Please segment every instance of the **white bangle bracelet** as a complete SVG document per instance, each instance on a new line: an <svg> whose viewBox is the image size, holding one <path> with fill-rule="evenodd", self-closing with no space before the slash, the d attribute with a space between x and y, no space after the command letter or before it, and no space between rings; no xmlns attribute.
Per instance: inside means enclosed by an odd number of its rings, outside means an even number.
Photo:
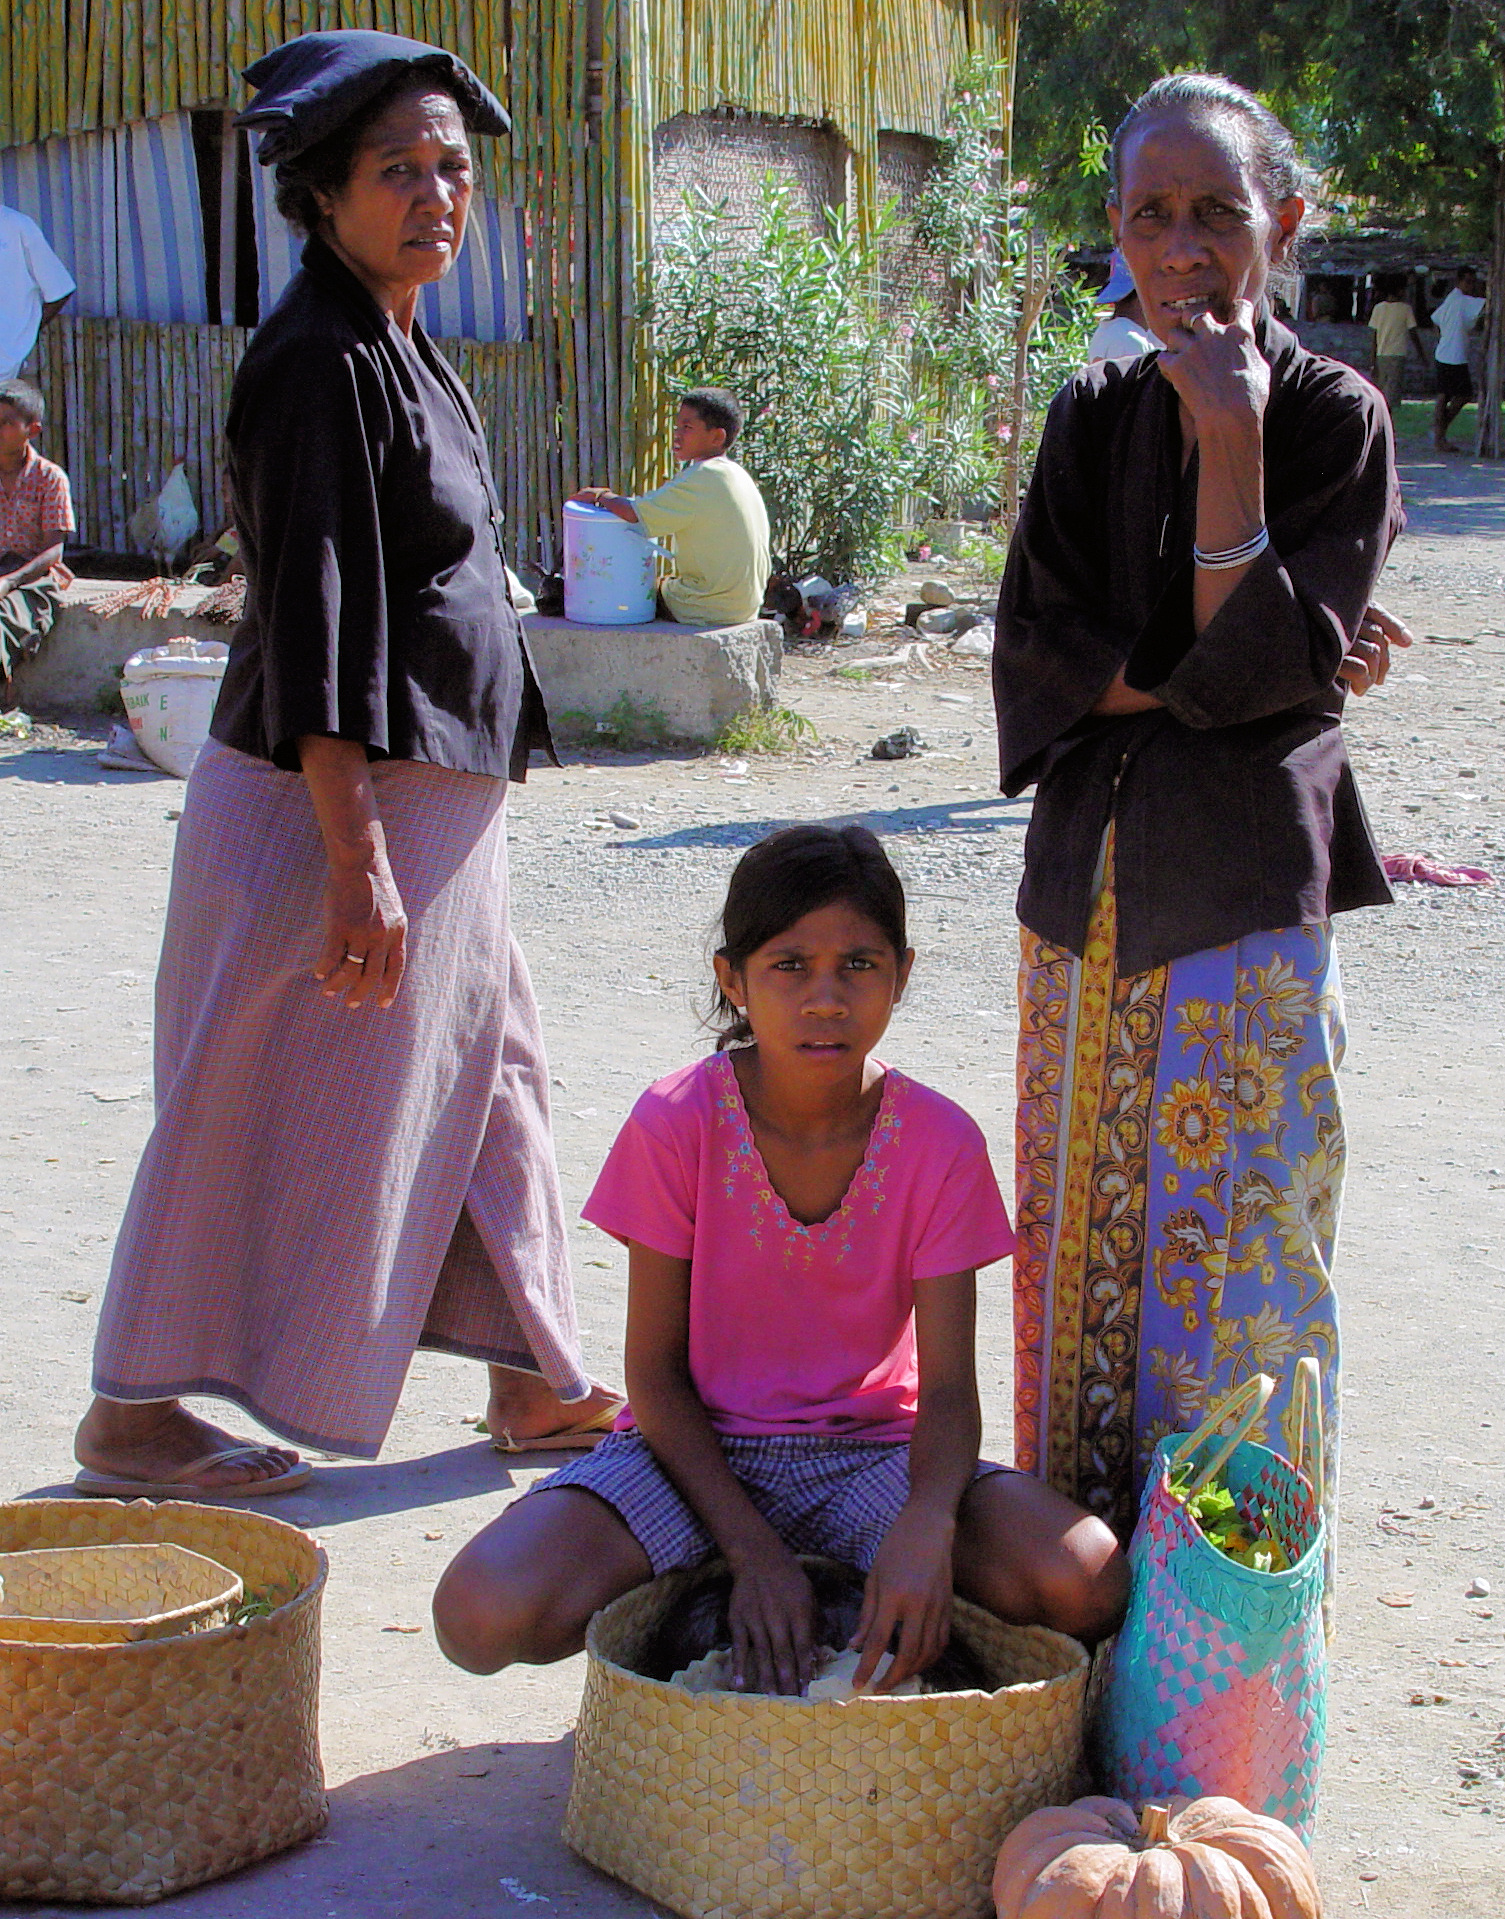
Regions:
<svg viewBox="0 0 1505 1919"><path fill-rule="evenodd" d="M1262 526L1258 533L1239 545L1223 550L1209 552L1194 544L1193 552L1195 564L1205 570L1227 570L1241 567L1256 558L1269 547L1269 528Z"/></svg>

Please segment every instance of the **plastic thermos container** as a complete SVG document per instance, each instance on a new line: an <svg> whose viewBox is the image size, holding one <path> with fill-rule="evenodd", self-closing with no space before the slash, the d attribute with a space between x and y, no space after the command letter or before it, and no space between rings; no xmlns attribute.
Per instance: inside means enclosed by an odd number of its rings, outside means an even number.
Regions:
<svg viewBox="0 0 1505 1919"><path fill-rule="evenodd" d="M606 509L572 501L564 506L564 579L565 613L568 620L591 625L629 625L649 623L655 618L658 549L638 524L626 521Z"/></svg>

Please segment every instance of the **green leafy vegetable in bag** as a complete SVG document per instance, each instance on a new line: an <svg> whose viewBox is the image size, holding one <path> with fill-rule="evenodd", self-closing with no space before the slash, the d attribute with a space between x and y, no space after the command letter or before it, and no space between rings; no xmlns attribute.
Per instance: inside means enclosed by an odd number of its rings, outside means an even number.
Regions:
<svg viewBox="0 0 1505 1919"><path fill-rule="evenodd" d="M1189 1491L1194 1474L1190 1462L1184 1462L1172 1472L1167 1489L1186 1507L1211 1545L1235 1562L1260 1572L1283 1572L1292 1565L1284 1546L1258 1514L1247 1518L1238 1511L1233 1494L1219 1477L1195 1492Z"/></svg>

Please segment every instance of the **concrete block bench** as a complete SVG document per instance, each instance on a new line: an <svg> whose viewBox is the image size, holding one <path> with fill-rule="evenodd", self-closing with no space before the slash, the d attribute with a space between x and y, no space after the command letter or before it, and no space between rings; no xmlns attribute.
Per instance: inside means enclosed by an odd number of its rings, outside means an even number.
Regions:
<svg viewBox="0 0 1505 1919"><path fill-rule="evenodd" d="M553 616L530 614L524 621L530 651L558 738L586 740L605 730L631 734L650 744L654 737L704 743L715 740L732 718L775 702L784 643L780 624L765 620L703 630L663 620L632 626L587 626Z"/></svg>
<svg viewBox="0 0 1505 1919"><path fill-rule="evenodd" d="M144 617L138 607L103 616L95 610L96 603L120 591L128 582L79 578L65 591L55 624L35 658L19 667L13 679L20 706L33 715L51 716L106 711L123 718L119 697L119 670L133 654L181 635L227 643L234 627L196 619L195 612L213 589L195 586L180 588L167 618Z"/></svg>
<svg viewBox="0 0 1505 1919"><path fill-rule="evenodd" d="M525 619L528 642L557 734L562 740L598 738L602 731L636 735L647 744L659 739L709 743L738 715L774 702L783 650L779 624L761 620L704 631L662 620L631 627L588 626L534 613ZM132 654L180 635L228 643L234 628L194 617L211 589L182 587L167 619L144 617L138 608L101 616L95 604L118 591L121 582L79 579L65 592L56 623L35 659L19 667L14 680L21 707L38 716L118 710L119 669Z"/></svg>

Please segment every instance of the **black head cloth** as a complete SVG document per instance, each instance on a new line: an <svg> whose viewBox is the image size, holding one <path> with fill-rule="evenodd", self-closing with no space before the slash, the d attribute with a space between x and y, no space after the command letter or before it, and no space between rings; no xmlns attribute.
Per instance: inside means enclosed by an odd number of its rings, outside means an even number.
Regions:
<svg viewBox="0 0 1505 1919"><path fill-rule="evenodd" d="M263 130L257 157L263 165L290 159L329 136L405 69L420 77L428 72L455 94L464 122L470 131L494 136L510 131L510 119L498 100L467 65L446 50L400 36L372 30L330 30L303 35L264 55L245 70L244 78L257 90L253 101L236 119L237 126Z"/></svg>

